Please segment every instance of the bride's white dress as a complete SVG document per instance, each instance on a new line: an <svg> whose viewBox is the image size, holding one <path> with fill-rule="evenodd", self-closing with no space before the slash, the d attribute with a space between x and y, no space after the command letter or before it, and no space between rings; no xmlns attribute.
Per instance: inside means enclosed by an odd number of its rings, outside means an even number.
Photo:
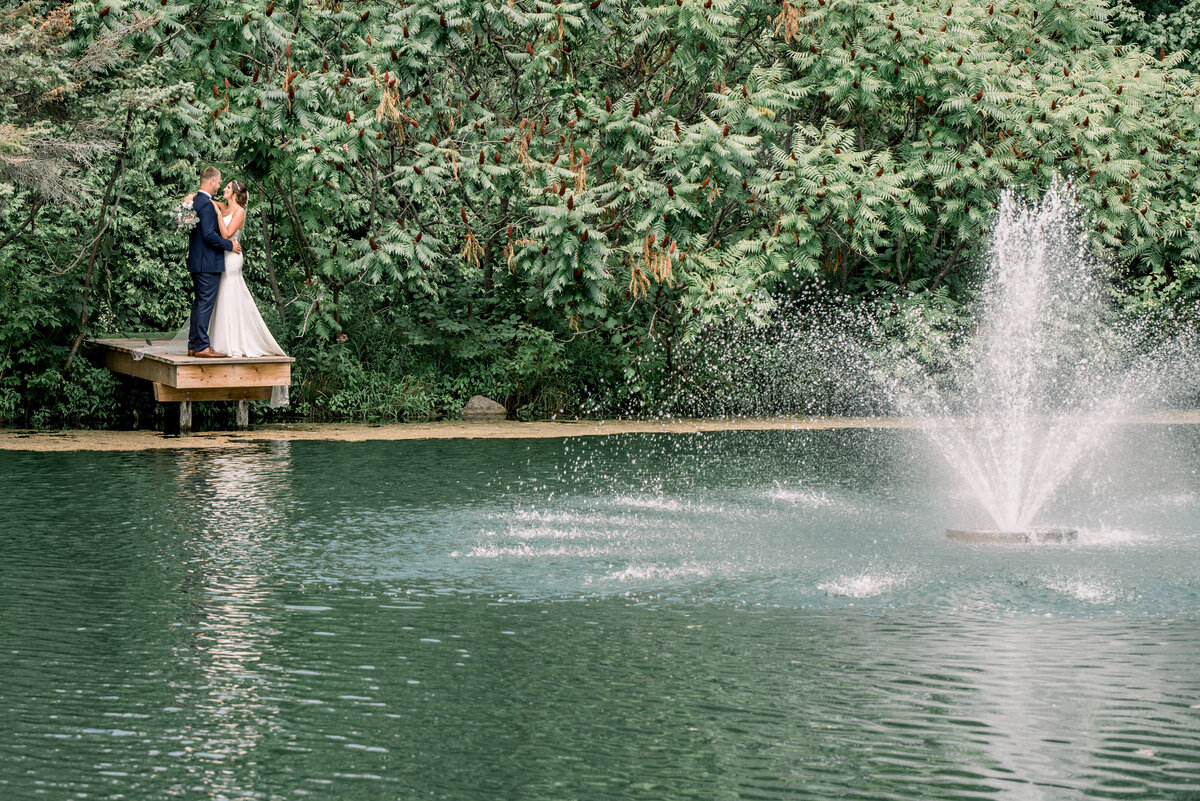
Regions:
<svg viewBox="0 0 1200 801"><path fill-rule="evenodd" d="M221 276L218 294L208 331L212 349L232 357L247 357L285 355L267 327L243 276L243 254L226 251L225 256L225 269ZM232 236L233 241L240 241L241 229ZM223 219L227 225L231 218L230 214Z"/></svg>

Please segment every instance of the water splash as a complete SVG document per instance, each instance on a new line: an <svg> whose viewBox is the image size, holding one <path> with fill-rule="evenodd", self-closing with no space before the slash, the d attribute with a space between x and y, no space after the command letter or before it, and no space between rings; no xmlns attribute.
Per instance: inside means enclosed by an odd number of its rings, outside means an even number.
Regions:
<svg viewBox="0 0 1200 801"><path fill-rule="evenodd" d="M1088 235L1090 222L1068 181L1058 178L1041 197L1027 199L1013 189L1002 193L981 266L978 299L965 308L945 294L849 296L821 278L797 285L761 322L723 321L680 343L677 361L688 366L664 377L652 413L664 416L899 415L916 421L997 530L1024 533L1043 521L1049 505L1132 416L1164 407L1196 406L1199 398L1196 323L1200 306L1127 310L1117 306L1118 284ZM826 499L793 488L777 487L772 500L818 509Z"/></svg>
<svg viewBox="0 0 1200 801"><path fill-rule="evenodd" d="M861 599L875 597L902 587L908 582L909 577L905 572L888 571L883 573L869 572L856 575L846 575L819 584L818 588L830 596L842 596Z"/></svg>
<svg viewBox="0 0 1200 801"><path fill-rule="evenodd" d="M1141 338L1136 321L1122 320L1109 296L1105 265L1093 256L1084 226L1085 216L1068 181L1058 180L1039 199L1023 199L1011 190L1003 192L992 231L976 329L956 356L950 382L927 380L892 385L892 395L902 413L928 418L927 433L1001 531L1029 531L1040 512L1083 460L1107 442L1117 422L1164 395L1179 343L1162 344L1155 352L1139 351Z"/></svg>

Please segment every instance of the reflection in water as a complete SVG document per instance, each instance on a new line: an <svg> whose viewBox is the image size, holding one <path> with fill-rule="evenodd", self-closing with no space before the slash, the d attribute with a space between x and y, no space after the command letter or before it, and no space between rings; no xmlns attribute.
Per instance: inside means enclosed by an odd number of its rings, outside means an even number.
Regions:
<svg viewBox="0 0 1200 801"><path fill-rule="evenodd" d="M1064 492L1055 512L1086 527L1079 543L1054 549L951 547L940 535L958 500L928 491L935 478L904 462L908 434L848 432L533 442L281 443L232 452L0 455L0 482L27 491L0 496L0 788L0 798L283 798L599 799L724 798L1065 799L1121 796L1180 799L1200 797L1200 626L1194 613L1200 574L1200 497L1190 465L1200 456L1200 432L1136 435L1146 453L1116 460L1122 472L1104 497Z"/></svg>
<svg viewBox="0 0 1200 801"><path fill-rule="evenodd" d="M178 711L181 724L167 731L180 742L181 750L171 752L185 774L171 790L181 792L198 785L215 794L234 793L255 777L264 756L256 753L264 741L279 733L278 708L263 700L271 683L263 677L263 655L271 649L276 632L270 612L270 586L264 586L263 570L279 521L291 500L290 442L279 442L251 451L218 452L186 451L177 462L175 507L192 530L184 543L186 582L197 602L194 618L185 626L191 640L189 649L178 651L181 661L193 663L198 673L197 681L181 686L172 711Z"/></svg>
<svg viewBox="0 0 1200 801"><path fill-rule="evenodd" d="M917 638L914 642L931 653L903 655L910 665L929 660L938 667L908 674L911 695L920 699L920 721L906 720L903 725L954 732L954 754L967 754L978 775L1016 798L1058 798L1086 792L1103 795L1099 788L1151 781L1167 797L1188 792L1200 782L1198 740L1191 731L1199 716L1176 698L1194 696L1198 688L1195 674L1181 683L1177 670L1188 661L1190 646L1168 634L1163 641L1152 641L1115 626L1087 626L1071 620L1018 616L987 624L967 619L952 632ZM1165 739L1190 756L1189 763L1170 765L1159 752ZM1148 716L1156 716L1157 722L1147 725Z"/></svg>

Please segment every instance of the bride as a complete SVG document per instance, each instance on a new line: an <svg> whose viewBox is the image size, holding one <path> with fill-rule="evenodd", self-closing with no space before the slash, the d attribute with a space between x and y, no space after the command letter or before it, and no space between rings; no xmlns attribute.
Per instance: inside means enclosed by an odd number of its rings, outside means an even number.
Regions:
<svg viewBox="0 0 1200 801"><path fill-rule="evenodd" d="M243 276L243 253L226 252L216 303L210 321L208 333L213 350L231 357L249 357L285 355L265 324ZM230 180L223 190L224 203L215 199L213 203L218 212L218 226L222 237L238 242L245 221L248 196L246 184L238 180Z"/></svg>

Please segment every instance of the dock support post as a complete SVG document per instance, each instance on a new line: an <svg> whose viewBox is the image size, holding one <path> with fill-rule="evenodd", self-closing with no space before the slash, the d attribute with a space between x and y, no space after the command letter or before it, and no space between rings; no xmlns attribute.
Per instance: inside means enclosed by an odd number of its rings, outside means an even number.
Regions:
<svg viewBox="0 0 1200 801"><path fill-rule="evenodd" d="M163 404L163 433L164 437L176 437L180 435L179 426L179 418L176 407L177 404L168 402Z"/></svg>
<svg viewBox="0 0 1200 801"><path fill-rule="evenodd" d="M245 430L249 429L249 401L245 399L241 399L236 402L235 425L238 430Z"/></svg>
<svg viewBox="0 0 1200 801"><path fill-rule="evenodd" d="M191 433L192 423L192 413L190 401L163 402L163 436L174 437Z"/></svg>

